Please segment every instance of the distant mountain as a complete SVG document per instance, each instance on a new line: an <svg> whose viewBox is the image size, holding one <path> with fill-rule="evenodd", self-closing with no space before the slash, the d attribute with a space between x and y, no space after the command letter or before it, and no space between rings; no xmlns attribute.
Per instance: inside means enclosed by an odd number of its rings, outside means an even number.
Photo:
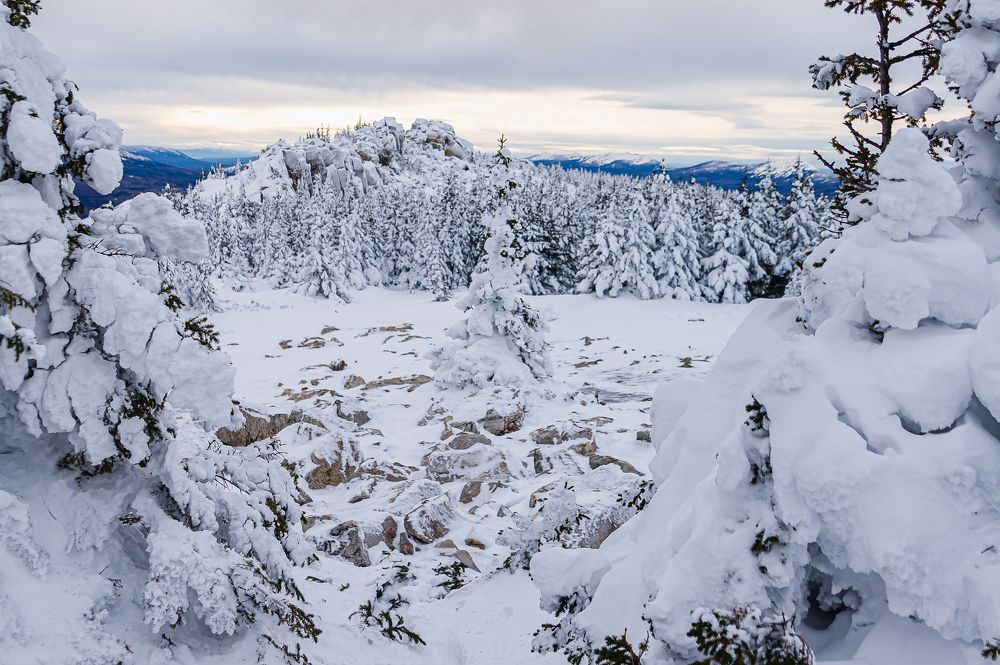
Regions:
<svg viewBox="0 0 1000 665"><path fill-rule="evenodd" d="M751 186L755 185L766 175L770 174L779 191L786 193L790 190L794 176L795 162L766 162L747 164L719 161L709 161L686 167L667 167L667 174L676 182L693 180L698 183L728 189L738 189L746 179ZM656 158L626 153L610 153L595 155L536 155L529 158L534 164L637 177L650 177L659 171L663 162ZM817 169L807 164L807 168L811 171L817 192L824 195L831 195L837 191L838 183L836 176L829 171Z"/></svg>
<svg viewBox="0 0 1000 665"><path fill-rule="evenodd" d="M208 171L211 167L211 163L200 160L180 151L175 149L152 146L123 146L122 151L123 155L142 160L143 159L168 166L190 171Z"/></svg>
<svg viewBox="0 0 1000 665"><path fill-rule="evenodd" d="M124 175L121 186L109 195L103 196L85 184L79 183L75 191L87 211L109 202L116 205L143 192L160 192L168 185L175 188L184 189L195 184L216 165L228 167L239 161L246 163L253 160L252 156L224 155L208 149L197 150L198 154L207 155L209 159L196 158L185 152L173 149L153 146L124 146L121 151L124 168Z"/></svg>
<svg viewBox="0 0 1000 665"><path fill-rule="evenodd" d="M228 167L241 163L245 164L255 160L257 156L256 154L250 154L245 151L232 150L217 148L193 148L184 150L184 154L206 163Z"/></svg>

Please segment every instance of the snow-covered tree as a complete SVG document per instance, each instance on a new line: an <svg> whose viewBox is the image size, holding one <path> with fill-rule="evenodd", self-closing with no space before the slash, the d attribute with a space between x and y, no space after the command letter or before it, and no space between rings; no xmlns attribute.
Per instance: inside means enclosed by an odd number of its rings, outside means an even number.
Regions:
<svg viewBox="0 0 1000 665"><path fill-rule="evenodd" d="M703 295L709 302L733 303L746 303L748 284L750 279L749 264L740 254L743 243L743 231L747 222L739 203L721 199L713 209L714 221L712 226L711 251L702 261L702 269L704 273Z"/></svg>
<svg viewBox="0 0 1000 665"><path fill-rule="evenodd" d="M30 27L31 17L38 14L40 5L40 0L4 0L4 5L8 9L7 22L12 26L19 28L26 29Z"/></svg>
<svg viewBox="0 0 1000 665"><path fill-rule="evenodd" d="M783 200L775 188L771 176L766 174L758 184L756 190L750 194L745 188L737 195L737 201L740 208L739 221L734 230L735 246L736 253L747 262L749 283L748 288L750 296L781 295L781 288L776 293L772 285L774 271L778 260L774 250L778 242L775 235L782 216Z"/></svg>
<svg viewBox="0 0 1000 665"><path fill-rule="evenodd" d="M700 283L702 269L698 234L694 216L696 212L689 186L667 187L667 182L663 176L658 176L653 191L657 204L655 215L656 248L652 260L660 291L664 296L682 300L698 300L702 298Z"/></svg>
<svg viewBox="0 0 1000 665"><path fill-rule="evenodd" d="M520 223L514 218L510 199L518 184L512 177L510 157L502 137L496 157L497 163L494 173L498 204L494 213L483 220L489 231L483 259L473 278L467 294L456 305L468 315L448 330L448 335L456 341L434 352L432 362L435 380L442 387L525 385L551 376L551 367L545 335L547 323L516 290L523 273L523 248L519 239Z"/></svg>
<svg viewBox="0 0 1000 665"><path fill-rule="evenodd" d="M797 277L809 253L819 244L822 232L828 220L828 205L816 195L815 187L810 173L801 160L796 164L795 175L777 240L777 253L778 262L773 271L773 279L780 280L786 284L786 293L797 296ZM794 293L787 292L790 287Z"/></svg>
<svg viewBox="0 0 1000 665"><path fill-rule="evenodd" d="M203 226L180 216L167 199L146 193L114 209L101 208L82 221L73 191L76 177L103 193L114 191L122 177L121 129L85 109L59 63L32 34L13 26L9 2L0 11L0 165L0 372L3 434L0 439L0 589L18 589L17 594L0 593L3 659L21 663L36 660L40 644L51 662L163 662L222 650L249 633L250 649L314 638L318 631L301 605L291 566L308 555L297 526L300 517L292 478L264 447L226 448L209 432L238 420L232 401L234 371L227 357L217 350L217 335L202 319L182 319L170 294L161 292L160 258L199 263L209 251Z"/></svg>
<svg viewBox="0 0 1000 665"><path fill-rule="evenodd" d="M340 229L324 217L322 198L317 194L312 194L302 212L306 215L305 227L308 231L311 243L298 278L298 291L309 296L334 299L350 303L350 289L351 281L346 269L347 265L340 243Z"/></svg>
<svg viewBox="0 0 1000 665"><path fill-rule="evenodd" d="M877 30L875 56L857 53L823 56L810 68L814 87L820 90L836 89L847 108L843 124L850 135L849 140L832 139L831 144L837 157L831 160L816 152L817 158L837 175L840 181L835 207L844 223L857 223L857 219L849 215L845 205L853 199L873 190L877 180L876 161L888 146L898 126L913 126L923 121L930 110L942 108L943 100L926 85L935 73L939 58L938 42L947 31L946 0L824 0L825 6L874 19ZM866 133L872 124L877 130L875 134Z"/></svg>
<svg viewBox="0 0 1000 665"><path fill-rule="evenodd" d="M437 301L442 302L448 300L454 279L451 273L449 262L450 238L448 220L443 201L433 200L430 208L439 214L428 215L423 218L414 241L416 254L421 260L414 283L420 287L431 292Z"/></svg>
<svg viewBox="0 0 1000 665"><path fill-rule="evenodd" d="M689 662L704 654L702 639L728 623L789 626L775 646L802 644L790 630L818 611L838 618L817 640L841 660L876 654L879 642L892 634L896 645L916 634L938 662L965 662L970 643L982 645L1000 635L1000 595L981 590L1000 588L1000 572L984 553L1000 538L1000 508L987 498L1000 477L1000 372L997 360L1000 318L992 307L996 285L982 241L953 222L963 208L963 194L954 177L929 156L929 142L917 128L900 129L879 161L878 189L855 199L851 212L864 222L820 246L809 259L800 308L790 299L760 305L736 334L695 401L664 440L651 467L658 491L645 510L596 552L543 551L531 561L548 607L559 597L577 597L582 609L565 631L582 630L592 645L614 635L651 636L646 663ZM768 647L749 631L748 648ZM812 655L803 650L796 660L779 662L811 662Z"/></svg>
<svg viewBox="0 0 1000 665"><path fill-rule="evenodd" d="M649 216L649 211L637 197L630 195L613 208L615 212L607 215L589 242L590 252L581 269L581 278L577 288L578 293L594 293L599 297L616 297L623 291L628 291L642 299L656 298L660 293L652 261L656 238Z"/></svg>

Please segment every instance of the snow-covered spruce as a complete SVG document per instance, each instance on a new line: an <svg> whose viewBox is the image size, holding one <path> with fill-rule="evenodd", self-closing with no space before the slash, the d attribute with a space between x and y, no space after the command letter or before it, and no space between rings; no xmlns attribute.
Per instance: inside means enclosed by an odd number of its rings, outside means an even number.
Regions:
<svg viewBox="0 0 1000 665"><path fill-rule="evenodd" d="M214 172L187 195L181 207L203 221L208 230L214 271L234 288L289 286L320 297L344 298L348 291L379 283L428 290L437 300L468 285L485 249L485 230L480 221L497 208L493 156L475 152L444 123L418 119L408 131L389 118L332 135L323 131L293 144L280 142L264 151L256 161L231 173ZM766 176L777 167L759 170L760 192L730 192L688 183L673 183L664 177L641 179L537 166L514 159L510 167L521 186L509 194L509 204L521 226L519 239L524 257L518 290L533 295L571 293L578 289L612 298L627 292L645 298L741 301L764 295L776 295L797 270L802 253L816 246L828 202L802 206L778 194ZM803 164L800 188L812 187Z"/></svg>
<svg viewBox="0 0 1000 665"><path fill-rule="evenodd" d="M549 549L535 555L531 568L547 607L555 608L561 598L587 598L565 631L576 638L568 646L600 645L606 636L652 636L644 664L698 658L697 627L708 607L716 618L747 611L771 621L789 618L821 644L831 639L801 624L810 611L837 616L828 632L842 649L837 656L886 662L879 643L897 644L902 634L919 635L939 662L964 662L968 646L1000 636L1000 563L993 544L1000 538L1000 513L990 497L1000 478L998 378L994 356L996 310L987 315L995 287L983 245L950 221L962 208L962 194L949 174L928 156L928 142L917 129L901 130L879 162L880 181L871 205L854 211L868 221L827 242L809 258L801 312L791 300L759 306L733 338L695 401L661 444L652 468L658 489L648 508L610 537L597 553Z"/></svg>
<svg viewBox="0 0 1000 665"><path fill-rule="evenodd" d="M522 280L524 260L520 223L514 217L508 198L517 187L510 170L510 158L501 141L494 178L498 193L498 206L494 213L483 220L489 234L481 264L473 276L468 292L456 305L468 314L466 318L451 327L447 334L456 341L446 347L435 351L431 365L436 383L442 387L528 386L552 375L545 335L547 327L546 319L532 307L516 289Z"/></svg>
<svg viewBox="0 0 1000 665"><path fill-rule="evenodd" d="M162 662L238 646L247 658L281 659L274 647L287 644L291 653L317 632L301 605L292 575L292 564L308 556L296 529L299 519L293 482L270 450L225 448L208 430L233 423L233 369L227 357L214 349L216 336L200 319L184 320L174 310L177 301L162 290L161 258L199 263L209 250L202 225L178 215L170 201L147 193L117 208L96 210L90 219L79 220L72 184L76 177L107 194L122 178L121 129L83 108L60 63L2 7L0 11L0 169L0 365L2 434L0 448L0 648L10 662L34 662L43 648L45 661L101 664Z"/></svg>
<svg viewBox="0 0 1000 665"><path fill-rule="evenodd" d="M636 197L619 194L615 197L611 213L601 221L594 235L589 238L585 253L587 257L580 271L581 279L576 291L583 293L593 292L599 297L607 296L616 297L623 291L628 291L643 299L652 299L660 294L659 287L651 260L654 253L656 235L648 217L648 208Z"/></svg>

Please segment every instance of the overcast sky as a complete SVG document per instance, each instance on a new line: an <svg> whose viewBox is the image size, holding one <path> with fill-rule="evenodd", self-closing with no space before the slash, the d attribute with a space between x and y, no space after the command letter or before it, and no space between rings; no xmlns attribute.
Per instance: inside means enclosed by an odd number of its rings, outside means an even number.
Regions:
<svg viewBox="0 0 1000 665"><path fill-rule="evenodd" d="M869 21L824 8L819 0L278 0L45 0L32 29L64 60L88 107L126 128L126 142L185 147L219 146L255 150L280 138L294 138L319 125L345 126L361 116L370 120L391 114L407 124L418 116L444 119L478 146L488 148L502 130L519 152L585 152L628 151L669 156L678 163L706 158L791 158L820 146L835 132L842 112L836 96L811 90L807 68L817 55L864 48L872 31Z"/></svg>

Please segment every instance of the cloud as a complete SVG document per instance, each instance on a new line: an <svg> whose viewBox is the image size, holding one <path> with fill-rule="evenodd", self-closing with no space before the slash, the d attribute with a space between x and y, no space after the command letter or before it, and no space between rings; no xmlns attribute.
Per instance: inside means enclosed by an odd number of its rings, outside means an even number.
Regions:
<svg viewBox="0 0 1000 665"><path fill-rule="evenodd" d="M502 3L436 0L422 2L217 0L47 0L33 30L65 61L88 106L126 125L130 140L191 145L216 141L251 146L294 137L321 122L339 124L359 115L439 116L478 142L503 128L519 146L568 143L622 149L645 140L645 149L693 140L703 145L763 145L775 138L777 147L819 142L836 130L836 99L810 90L807 68L818 54L862 47L870 30L865 21L823 7L821 0L628 0L507 0Z"/></svg>

